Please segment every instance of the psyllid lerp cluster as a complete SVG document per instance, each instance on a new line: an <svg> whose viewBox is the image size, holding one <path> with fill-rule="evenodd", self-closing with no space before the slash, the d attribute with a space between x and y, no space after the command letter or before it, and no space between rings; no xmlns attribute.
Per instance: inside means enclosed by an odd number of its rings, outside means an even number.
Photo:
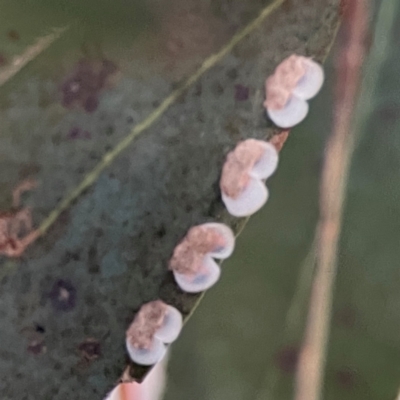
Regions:
<svg viewBox="0 0 400 400"><path fill-rule="evenodd" d="M254 214L267 202L269 194L264 182L276 171L278 164L278 150L272 143L255 139L248 139L238 143L236 147L227 156L223 165L220 182L221 198L229 214L235 217L245 217ZM217 222L213 222L191 227L184 238L177 244L169 263L169 268L173 273L175 281L181 290L188 293L199 293L212 287L220 279L221 269L214 259L226 259L233 253L235 241L234 234L227 225ZM177 309L159 300L143 305L127 332L126 346L131 359L136 363L142 365L152 365L160 361L166 353L166 345L177 339L182 327L182 317ZM287 119L300 114L292 111L290 104L293 100L303 102L315 96L322 86L324 73L321 66L305 57L292 55L280 63L272 76L266 80L266 99L264 104L270 115L272 110L281 110ZM288 123L282 123L284 128L298 124L305 115L300 119L296 117ZM277 123L276 114L272 113L272 117Z"/></svg>

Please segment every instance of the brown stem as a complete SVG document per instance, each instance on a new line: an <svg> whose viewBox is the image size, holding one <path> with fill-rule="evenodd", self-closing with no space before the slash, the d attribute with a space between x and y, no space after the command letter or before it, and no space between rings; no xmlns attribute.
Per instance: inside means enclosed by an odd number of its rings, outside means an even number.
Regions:
<svg viewBox="0 0 400 400"><path fill-rule="evenodd" d="M341 229L342 214L350 162L354 147L354 140L351 130L352 117L355 106L360 80L362 64L366 51L367 20L368 12L365 0L352 0L346 4L343 17L345 42L338 56L336 68L338 82L336 94L336 101L332 134L327 144L325 162L322 174L320 193L320 216L316 234L317 238L317 258L316 273L312 287L308 319L303 346L300 355L296 381L295 400L317 400L321 398L322 387L326 357L333 292L337 266L337 255L338 241Z"/></svg>

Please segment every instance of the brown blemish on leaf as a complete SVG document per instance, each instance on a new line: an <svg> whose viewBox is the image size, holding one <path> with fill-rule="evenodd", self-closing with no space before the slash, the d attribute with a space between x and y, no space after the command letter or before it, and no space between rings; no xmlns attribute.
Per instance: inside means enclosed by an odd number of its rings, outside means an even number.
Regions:
<svg viewBox="0 0 400 400"><path fill-rule="evenodd" d="M342 369L335 372L335 380L338 386L347 391L351 391L355 388L357 384L358 376L357 372L350 368L346 367Z"/></svg>
<svg viewBox="0 0 400 400"><path fill-rule="evenodd" d="M176 246L172 257L169 264L169 269L184 274L195 274L201 270L204 256L208 253L226 245L225 238L215 229L200 225L191 228L183 240Z"/></svg>
<svg viewBox="0 0 400 400"><path fill-rule="evenodd" d="M239 140L240 136L240 128L243 124L242 120L236 116L231 116L227 121L224 128L226 129L231 137L237 141Z"/></svg>
<svg viewBox="0 0 400 400"><path fill-rule="evenodd" d="M167 306L164 302L157 300L144 304L141 308L126 333L127 339L132 346L136 348L150 349L151 345L155 333L162 325L167 310Z"/></svg>
<svg viewBox="0 0 400 400"><path fill-rule="evenodd" d="M393 123L395 122L399 119L400 115L400 104L395 103L393 104L389 104L385 105L377 110L377 117L387 123Z"/></svg>
<svg viewBox="0 0 400 400"><path fill-rule="evenodd" d="M35 326L35 332L42 334L44 334L46 331L45 327L43 325L37 324Z"/></svg>
<svg viewBox="0 0 400 400"><path fill-rule="evenodd" d="M55 282L49 295L53 306L56 310L61 311L66 311L64 312L70 311L75 308L76 304L76 290L72 283L68 281L64 280L59 280Z"/></svg>
<svg viewBox="0 0 400 400"><path fill-rule="evenodd" d="M355 309L349 306L347 306L340 309L336 312L334 317L334 321L338 326L343 327L349 329L353 328L356 322L357 314Z"/></svg>
<svg viewBox="0 0 400 400"><path fill-rule="evenodd" d="M10 40L14 41L18 41L20 38L20 34L14 29L10 30L9 30L7 35Z"/></svg>
<svg viewBox="0 0 400 400"><path fill-rule="evenodd" d="M285 130L274 136L270 139L270 142L276 149L279 153L281 151L285 143L288 138L290 131L291 130Z"/></svg>
<svg viewBox="0 0 400 400"><path fill-rule="evenodd" d="M78 346L79 351L84 360L89 362L98 359L101 355L101 345L99 341L93 338L88 338Z"/></svg>
<svg viewBox="0 0 400 400"><path fill-rule="evenodd" d="M237 84L234 88L235 88L235 94L234 96L236 101L244 101L248 100L250 92L249 87L247 87L241 84Z"/></svg>
<svg viewBox="0 0 400 400"><path fill-rule="evenodd" d="M27 336L28 344L26 348L28 353L33 354L31 355L37 356L46 353L47 349L45 345L44 336L45 330L43 326L37 325L33 326L35 327L28 327L22 330L21 334L22 333Z"/></svg>
<svg viewBox="0 0 400 400"><path fill-rule="evenodd" d="M38 355L46 353L47 349L44 343L44 340L42 339L32 339L28 345L27 350L30 353L34 355Z"/></svg>
<svg viewBox="0 0 400 400"><path fill-rule="evenodd" d="M91 113L97 109L99 96L102 90L109 85L113 77L117 73L117 68L115 64L107 59L100 62L89 61L84 59L80 61L73 71L64 81L61 86L62 98L62 102L63 106L70 108L75 106L83 108L86 112Z"/></svg>
<svg viewBox="0 0 400 400"><path fill-rule="evenodd" d="M71 128L68 133L67 135L68 139L73 139L71 140L80 139L91 139L91 134L88 130L84 130L80 128L75 126L76 127Z"/></svg>
<svg viewBox="0 0 400 400"><path fill-rule="evenodd" d="M299 348L296 346L291 345L284 347L277 351L274 356L274 362L276 367L281 371L288 374L292 374L295 372L297 365L299 353Z"/></svg>
<svg viewBox="0 0 400 400"><path fill-rule="evenodd" d="M228 196L232 198L236 198L241 194L248 184L250 178L249 174L251 170L257 162L262 156L265 151L260 141L253 139L248 139L248 140L240 142L233 151L228 154L226 161L223 167L220 183L221 190Z"/></svg>
<svg viewBox="0 0 400 400"><path fill-rule="evenodd" d="M229 79L233 80L237 79L238 75L238 72L236 68L232 68L227 71L226 75Z"/></svg>

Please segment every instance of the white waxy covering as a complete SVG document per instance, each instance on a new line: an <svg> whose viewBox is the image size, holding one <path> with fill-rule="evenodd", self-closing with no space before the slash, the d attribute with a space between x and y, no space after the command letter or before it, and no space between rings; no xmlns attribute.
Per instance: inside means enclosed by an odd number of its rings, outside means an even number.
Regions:
<svg viewBox="0 0 400 400"><path fill-rule="evenodd" d="M155 337L164 343L171 343L176 340L179 335L182 328L183 322L182 314L174 307L170 306L167 306L167 311L164 318L163 325L155 332Z"/></svg>
<svg viewBox="0 0 400 400"><path fill-rule="evenodd" d="M258 211L265 204L268 199L269 195L268 191L264 183L261 179L251 178L248 184L242 193L236 198L232 198L226 195L222 191L222 199L227 209L230 214L236 217L243 217L251 215Z"/></svg>
<svg viewBox="0 0 400 400"><path fill-rule="evenodd" d="M275 146L268 142L263 142L259 141L263 144L265 151L261 158L259 159L250 172L250 175L255 178L262 179L262 180L267 179L276 171L278 164L279 157Z"/></svg>
<svg viewBox="0 0 400 400"><path fill-rule="evenodd" d="M323 69L321 65L309 59L303 61L306 68L306 73L300 80L297 84L293 91L293 95L299 98L304 100L308 100L316 96L322 87L324 82L324 73Z"/></svg>
<svg viewBox="0 0 400 400"><path fill-rule="evenodd" d="M148 366L154 365L162 359L166 353L166 347L164 343L160 340L154 336L151 347L147 349L136 348L130 344L129 340L126 341L126 347L129 355L132 360L139 365Z"/></svg>
<svg viewBox="0 0 400 400"><path fill-rule="evenodd" d="M213 258L208 254L204 258L201 271L194 275L184 274L178 273L173 271L175 279L179 287L184 291L190 293L196 293L204 291L208 289L214 285L219 279L221 272L219 265L215 262Z"/></svg>
<svg viewBox="0 0 400 400"><path fill-rule="evenodd" d="M285 106L281 109L276 110L274 109L267 109L267 112L271 120L278 126L282 128L289 128L294 126L298 124L304 120L307 115L309 110L309 106L306 100L300 98L292 95L289 99Z"/></svg>

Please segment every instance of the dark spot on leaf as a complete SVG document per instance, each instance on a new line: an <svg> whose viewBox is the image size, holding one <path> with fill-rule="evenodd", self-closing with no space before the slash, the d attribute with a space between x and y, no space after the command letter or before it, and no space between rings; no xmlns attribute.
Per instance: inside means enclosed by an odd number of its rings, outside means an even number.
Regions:
<svg viewBox="0 0 400 400"><path fill-rule="evenodd" d="M180 85L181 87L181 82L179 81L175 81L171 83L171 90L174 91L178 89L179 89Z"/></svg>
<svg viewBox="0 0 400 400"><path fill-rule="evenodd" d="M14 41L18 41L20 38L20 34L14 29L10 30L9 30L7 35L10 40Z"/></svg>
<svg viewBox="0 0 400 400"><path fill-rule="evenodd" d="M90 159L94 160L98 160L100 157L97 155L95 151L90 151L89 154Z"/></svg>
<svg viewBox="0 0 400 400"><path fill-rule="evenodd" d="M78 261L80 260L80 256L79 252L66 251L65 256L63 261L63 265L65 262L65 264L70 262L73 261Z"/></svg>
<svg viewBox="0 0 400 400"><path fill-rule="evenodd" d="M202 93L202 83L200 82L198 82L195 87L194 95L196 96L200 96Z"/></svg>
<svg viewBox="0 0 400 400"><path fill-rule="evenodd" d="M335 376L335 380L338 386L339 386L343 389L349 391L353 389L356 386L357 382L357 373L356 371L346 367L340 370L336 371Z"/></svg>
<svg viewBox="0 0 400 400"><path fill-rule="evenodd" d="M83 108L86 112L91 113L97 109L99 101L99 96L102 90L106 86L109 79L117 70L116 66L112 61L104 60L101 62L94 62L86 60L81 60L77 65L70 75L65 78L61 85L62 103L65 107L70 107L77 106Z"/></svg>
<svg viewBox="0 0 400 400"><path fill-rule="evenodd" d="M24 180L40 172L41 168L42 167L38 164L34 163L21 163L19 169L18 175L20 179L20 180Z"/></svg>
<svg viewBox="0 0 400 400"><path fill-rule="evenodd" d="M82 129L78 127L74 127L70 129L67 135L68 139L74 140L79 139L91 139L91 134L90 132L86 130L82 130Z"/></svg>
<svg viewBox="0 0 400 400"><path fill-rule="evenodd" d="M89 273L94 274L95 274L99 273L100 269L99 262L98 264L97 250L95 245L92 245L89 250L88 255L88 269Z"/></svg>
<svg viewBox="0 0 400 400"><path fill-rule="evenodd" d="M76 290L72 283L68 281L64 280L59 280L55 282L49 295L53 306L56 310L68 312L75 308L76 304Z"/></svg>
<svg viewBox="0 0 400 400"><path fill-rule="evenodd" d="M90 97L89 95L84 103L84 108L86 112L91 113L95 111L98 107L99 102L97 97L95 95L91 95Z"/></svg>
<svg viewBox="0 0 400 400"><path fill-rule="evenodd" d="M43 340L41 339L34 339L28 344L27 351L30 353L34 355L39 355L45 353L46 351L47 350Z"/></svg>
<svg viewBox="0 0 400 400"><path fill-rule="evenodd" d="M274 358L274 363L277 368L284 373L291 374L295 372L298 360L299 350L297 346L290 345L282 348L275 353Z"/></svg>
<svg viewBox="0 0 400 400"><path fill-rule="evenodd" d="M52 144L56 146L58 146L61 142L61 135L57 134L51 137Z"/></svg>
<svg viewBox="0 0 400 400"><path fill-rule="evenodd" d="M105 131L105 132L107 136L111 136L114 132L114 130L113 126L107 126L106 130Z"/></svg>
<svg viewBox="0 0 400 400"><path fill-rule="evenodd" d="M45 327L39 324L35 324L35 330L37 333L44 334L45 332Z"/></svg>
<svg viewBox="0 0 400 400"><path fill-rule="evenodd" d="M82 96L82 90L81 83L78 81L74 79L70 79L66 81L65 81L63 85L62 86L63 98L62 102L65 107L69 107L73 105L74 103L79 101L81 96Z"/></svg>
<svg viewBox="0 0 400 400"><path fill-rule="evenodd" d="M92 361L100 357L101 355L101 347L100 342L93 338L89 338L80 344L78 348L83 358L87 361Z"/></svg>
<svg viewBox="0 0 400 400"><path fill-rule="evenodd" d="M188 174L189 170L190 169L186 166L183 166L182 169L182 175L185 176Z"/></svg>
<svg viewBox="0 0 400 400"><path fill-rule="evenodd" d="M356 313L355 309L349 306L347 306L340 309L336 312L334 317L334 321L336 324L338 326L350 329L353 328L356 322Z"/></svg>
<svg viewBox="0 0 400 400"><path fill-rule="evenodd" d="M103 236L104 236L104 230L101 228L96 228L95 233L95 237L99 238Z"/></svg>
<svg viewBox="0 0 400 400"><path fill-rule="evenodd" d="M216 83L213 88L213 90L214 94L218 95L218 96L223 94L224 90L222 85L220 83Z"/></svg>
<svg viewBox="0 0 400 400"><path fill-rule="evenodd" d="M249 88L243 85L239 84L235 85L235 100L240 101L244 101L248 100L249 96Z"/></svg>
<svg viewBox="0 0 400 400"><path fill-rule="evenodd" d="M390 104L382 107L377 110L378 117L385 122L389 122L392 123L396 121L400 116L400 105L398 104Z"/></svg>
<svg viewBox="0 0 400 400"><path fill-rule="evenodd" d="M226 74L229 79L234 80L237 78L238 74L237 70L235 68L231 68L233 69L228 70Z"/></svg>
<svg viewBox="0 0 400 400"><path fill-rule="evenodd" d="M166 232L165 226L161 226L156 233L157 237L161 239L162 238L165 236Z"/></svg>
<svg viewBox="0 0 400 400"><path fill-rule="evenodd" d="M182 104L185 103L186 97L186 93L182 93L177 99L176 101L178 104Z"/></svg>
<svg viewBox="0 0 400 400"><path fill-rule="evenodd" d="M102 63L102 68L100 69L99 76L99 88L103 88L106 83L107 79L112 75L116 73L118 68L117 68L116 64L109 60L103 60Z"/></svg>
<svg viewBox="0 0 400 400"><path fill-rule="evenodd" d="M285 12L289 13L292 8L293 4L292 5L292 0L287 0L285 1L284 2L282 7L284 11Z"/></svg>
<svg viewBox="0 0 400 400"><path fill-rule="evenodd" d="M7 61L6 57L2 54L0 52L0 67L4 66L5 64L6 66Z"/></svg>
<svg viewBox="0 0 400 400"><path fill-rule="evenodd" d="M232 137L236 137L240 136L240 132L239 125L238 121L234 120L230 120L225 124L225 128Z"/></svg>

